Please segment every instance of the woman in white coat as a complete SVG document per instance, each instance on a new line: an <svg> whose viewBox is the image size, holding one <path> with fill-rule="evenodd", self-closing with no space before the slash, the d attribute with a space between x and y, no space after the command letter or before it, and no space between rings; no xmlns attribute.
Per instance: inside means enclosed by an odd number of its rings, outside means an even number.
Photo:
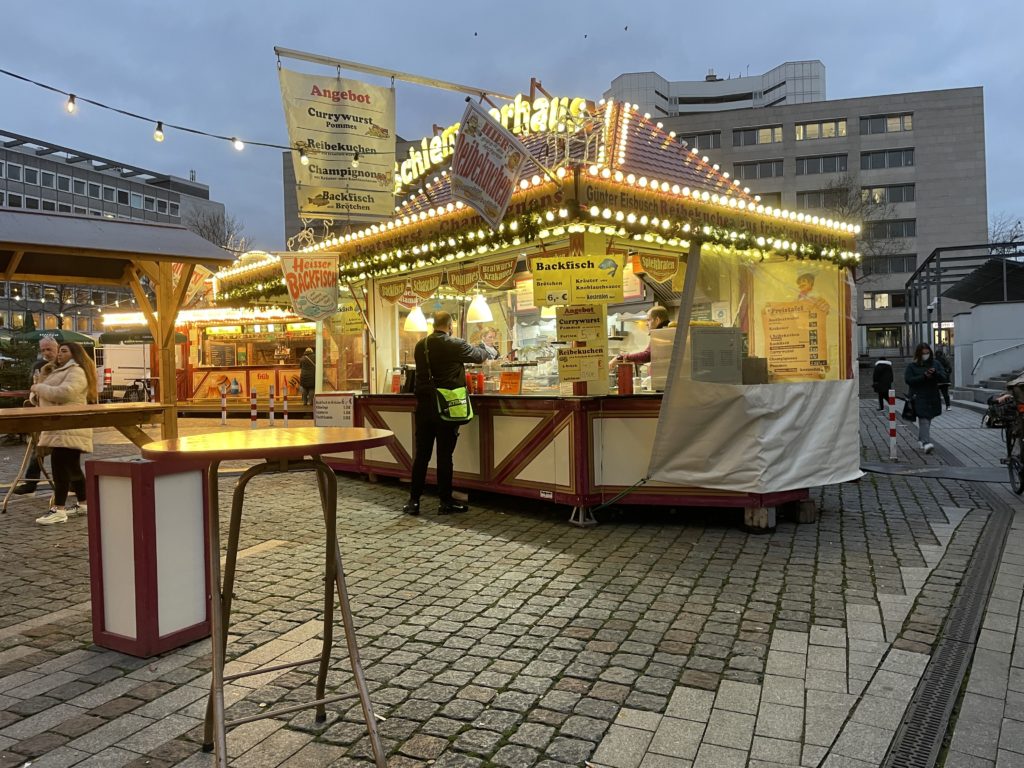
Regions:
<svg viewBox="0 0 1024 768"><path fill-rule="evenodd" d="M66 522L69 514L86 512L86 486L81 464L81 453L93 451L92 428L43 431L40 436L39 446L50 448L54 489L54 504L48 513L36 519L37 524L47 525ZM33 385L31 391L39 406L81 405L98 402L95 367L81 345L68 342L59 346L56 360L52 368L42 381ZM68 508L66 502L70 488L74 490L77 504Z"/></svg>

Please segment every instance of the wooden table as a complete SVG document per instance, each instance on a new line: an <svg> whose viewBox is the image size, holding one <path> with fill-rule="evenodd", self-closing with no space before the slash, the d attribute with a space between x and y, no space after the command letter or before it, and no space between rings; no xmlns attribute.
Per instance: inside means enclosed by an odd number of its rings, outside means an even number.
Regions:
<svg viewBox="0 0 1024 768"><path fill-rule="evenodd" d="M315 706L317 722L326 721L325 704L351 697L347 694L326 696L326 681L333 635L334 590L336 586L354 680L378 768L387 768L360 662L336 529L337 477L320 457L324 454L381 446L393 438L391 431L366 428L311 428L242 430L207 434L149 443L142 448L143 457L161 461L208 461L208 506L209 526L208 549L212 658L211 691L206 714L204 751L215 751L217 768L227 768L226 728ZM325 525L325 580L322 649L318 657L225 676L224 669L244 494L248 482L258 474L308 470L315 471ZM276 708L225 723L224 714L224 682L240 678L318 662L319 668L315 701ZM221 461L232 459L263 459L263 463L250 467L238 480L233 496L223 581L221 577L220 553L218 468Z"/></svg>
<svg viewBox="0 0 1024 768"><path fill-rule="evenodd" d="M38 432L56 430L106 427L114 427L134 444L141 447L153 439L139 427L143 424L162 423L165 406L158 403L112 403L102 404L10 408L0 409L0 433L23 433L32 435L27 447L18 472L5 494L0 513L5 513L13 490L21 481L31 458L37 447Z"/></svg>

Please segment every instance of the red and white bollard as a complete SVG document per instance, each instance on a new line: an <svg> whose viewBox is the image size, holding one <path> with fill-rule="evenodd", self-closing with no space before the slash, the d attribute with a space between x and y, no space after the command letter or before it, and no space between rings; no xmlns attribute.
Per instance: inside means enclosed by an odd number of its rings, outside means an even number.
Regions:
<svg viewBox="0 0 1024 768"><path fill-rule="evenodd" d="M257 426L257 394L255 389L252 389L250 395L250 404L251 428L255 429Z"/></svg>
<svg viewBox="0 0 1024 768"><path fill-rule="evenodd" d="M283 401L282 407L283 409L283 425L286 429L288 426L288 421L289 417L288 412L288 397L287 390L286 388L282 395Z"/></svg>
<svg viewBox="0 0 1024 768"><path fill-rule="evenodd" d="M269 398L268 411L269 427L275 427L275 394L274 387L272 384L269 388Z"/></svg>
<svg viewBox="0 0 1024 768"><path fill-rule="evenodd" d="M103 388L108 390L112 388L112 368L106 367L103 370Z"/></svg>
<svg viewBox="0 0 1024 768"><path fill-rule="evenodd" d="M897 446L896 423L896 393L894 389L888 390L888 402L889 408L888 410L890 447L889 459L893 461L897 461Z"/></svg>
<svg viewBox="0 0 1024 768"><path fill-rule="evenodd" d="M221 420L220 422L222 426L227 426L227 387L222 385L219 389L220 393L221 416Z"/></svg>

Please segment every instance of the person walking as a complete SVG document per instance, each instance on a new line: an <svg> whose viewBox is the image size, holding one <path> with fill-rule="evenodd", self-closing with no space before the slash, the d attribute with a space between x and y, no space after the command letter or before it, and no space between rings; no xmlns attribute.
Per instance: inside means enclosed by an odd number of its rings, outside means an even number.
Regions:
<svg viewBox="0 0 1024 768"><path fill-rule="evenodd" d="M42 380L52 368L48 369L46 374L41 373L45 367L54 362L57 356L58 345L53 337L44 336L39 339L39 357L34 364L31 371L31 383L35 384ZM13 489L13 493L21 495L34 493L41 475L41 459L34 452L25 473L24 480Z"/></svg>
<svg viewBox="0 0 1024 768"><path fill-rule="evenodd" d="M919 428L919 447L928 455L935 449L930 437L930 425L932 420L942 413L942 403L938 385L948 381L948 373L941 363L935 360L929 345L921 342L916 348L913 359L908 365L905 372L905 381L908 386Z"/></svg>
<svg viewBox="0 0 1024 768"><path fill-rule="evenodd" d="M54 502L48 513L36 519L39 525L49 525L66 522L70 514L87 512L86 484L81 464L81 453L93 451L92 428L42 431L38 445L50 448L54 488ZM31 391L40 406L80 405L99 402L95 367L81 345L69 342L59 345L53 369L42 382L32 385ZM69 507L67 503L68 492L74 489L77 504Z"/></svg>
<svg viewBox="0 0 1024 768"><path fill-rule="evenodd" d="M878 397L879 411L885 410L889 390L892 388L894 377L892 363L883 356L875 364L873 374L873 381L872 386Z"/></svg>
<svg viewBox="0 0 1024 768"><path fill-rule="evenodd" d="M437 442L437 485L440 502L438 514L465 513L469 506L455 501L452 496L453 472L453 456L458 437L459 425L442 420L439 415L436 399L436 388L452 389L466 385L465 363L481 363L487 359L487 352L482 346L473 346L464 340L452 336L452 317L448 312L440 311L433 316L433 332L416 344L414 351L416 369L415 448L409 499L403 508L404 513L415 516L420 514L420 498L424 489L428 464Z"/></svg>
<svg viewBox="0 0 1024 768"><path fill-rule="evenodd" d="M316 383L316 363L314 353L312 348L306 348L300 362L300 374L299 381L302 400L304 406L311 405Z"/></svg>
<svg viewBox="0 0 1024 768"><path fill-rule="evenodd" d="M950 411L951 403L949 391L952 378L952 364L943 348L936 350L935 356L936 360L943 366L947 373L948 377L946 382L938 386L944 402L946 411Z"/></svg>

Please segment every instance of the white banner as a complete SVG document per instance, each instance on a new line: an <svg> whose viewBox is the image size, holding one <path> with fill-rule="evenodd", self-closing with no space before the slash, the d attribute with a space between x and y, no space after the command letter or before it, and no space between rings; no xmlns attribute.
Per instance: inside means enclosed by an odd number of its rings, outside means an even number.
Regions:
<svg viewBox="0 0 1024 768"><path fill-rule="evenodd" d="M278 72L290 144L305 153L308 163L303 165L299 151L292 152L299 218L390 217L394 211L395 117L395 90L337 77L306 75L281 68Z"/></svg>
<svg viewBox="0 0 1024 768"><path fill-rule="evenodd" d="M518 181L520 171L528 155L527 150L515 136L495 121L487 111L474 102L469 102L461 121L451 166L452 196L475 209L493 229L497 230L503 218L513 191Z"/></svg>
<svg viewBox="0 0 1024 768"><path fill-rule="evenodd" d="M323 254L314 257L282 254L280 261L288 292L295 314L310 320L321 320L338 313L338 267L339 259L337 254Z"/></svg>

